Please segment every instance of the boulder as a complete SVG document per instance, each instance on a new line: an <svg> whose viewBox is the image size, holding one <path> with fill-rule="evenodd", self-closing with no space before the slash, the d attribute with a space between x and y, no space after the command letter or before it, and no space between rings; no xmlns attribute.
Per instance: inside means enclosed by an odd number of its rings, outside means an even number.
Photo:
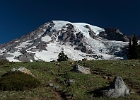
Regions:
<svg viewBox="0 0 140 100"><path fill-rule="evenodd" d="M79 72L85 74L91 74L90 69L91 68L87 68L79 65L77 64L73 67L73 71Z"/></svg>
<svg viewBox="0 0 140 100"><path fill-rule="evenodd" d="M130 91L124 83L123 79L119 76L116 76L114 79L113 83L107 88L109 89L103 90L102 89L103 96L109 97L112 98L117 98L117 97L129 95L129 91Z"/></svg>
<svg viewBox="0 0 140 100"><path fill-rule="evenodd" d="M12 68L11 71L19 71L24 73L30 75L34 76L29 69L27 69L24 67L19 67L21 68L16 69L18 68Z"/></svg>

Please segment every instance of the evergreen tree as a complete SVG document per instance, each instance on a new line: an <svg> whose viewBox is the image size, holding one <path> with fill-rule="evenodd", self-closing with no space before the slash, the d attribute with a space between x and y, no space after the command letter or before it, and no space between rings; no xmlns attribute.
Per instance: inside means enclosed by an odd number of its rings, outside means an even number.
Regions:
<svg viewBox="0 0 140 100"><path fill-rule="evenodd" d="M135 46L135 48L138 44L138 39L135 33L132 39L133 46Z"/></svg>
<svg viewBox="0 0 140 100"><path fill-rule="evenodd" d="M131 41L131 37L129 40L129 57L128 55L129 59L140 59L140 45L138 45L138 40L136 34L135 33L133 37Z"/></svg>
<svg viewBox="0 0 140 100"><path fill-rule="evenodd" d="M138 46L138 59L140 59L140 43Z"/></svg>
<svg viewBox="0 0 140 100"><path fill-rule="evenodd" d="M56 60L61 61L67 61L68 59L67 55L65 55L63 49L62 50L59 54L58 57L58 59Z"/></svg>
<svg viewBox="0 0 140 100"><path fill-rule="evenodd" d="M136 34L135 33L132 39L132 59L138 59L138 43L136 42L138 42Z"/></svg>
<svg viewBox="0 0 140 100"><path fill-rule="evenodd" d="M129 50L128 59L129 59L133 58L131 57L132 53L132 41L131 43L132 39L130 37L129 40Z"/></svg>

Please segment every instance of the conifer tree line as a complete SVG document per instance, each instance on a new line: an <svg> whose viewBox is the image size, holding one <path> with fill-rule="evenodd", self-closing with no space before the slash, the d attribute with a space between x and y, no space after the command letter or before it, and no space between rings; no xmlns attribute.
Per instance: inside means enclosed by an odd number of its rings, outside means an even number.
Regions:
<svg viewBox="0 0 140 100"><path fill-rule="evenodd" d="M129 38L129 49L128 58L131 59L140 59L140 44L138 44L138 36L137 38L136 34L134 34L133 37Z"/></svg>

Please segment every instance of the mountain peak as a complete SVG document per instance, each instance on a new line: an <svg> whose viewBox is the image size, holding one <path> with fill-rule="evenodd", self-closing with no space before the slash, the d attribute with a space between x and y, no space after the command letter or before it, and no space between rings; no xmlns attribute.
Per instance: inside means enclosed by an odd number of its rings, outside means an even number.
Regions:
<svg viewBox="0 0 140 100"><path fill-rule="evenodd" d="M42 60L47 61L56 60L61 50L61 48L64 48L64 52L67 54L70 59L75 60L80 60L84 58L93 59L121 59L125 56L124 51L124 47L129 43L125 42L112 40L107 40L107 38L105 35L106 30L102 28L92 25L85 23L74 23L67 21L53 20L53 21L46 23L35 30L19 38L9 42L2 45L0 45L0 54L1 58L4 58L9 60L10 61L31 61ZM122 34L118 36L122 37L124 35ZM111 33L106 33L109 34Z"/></svg>

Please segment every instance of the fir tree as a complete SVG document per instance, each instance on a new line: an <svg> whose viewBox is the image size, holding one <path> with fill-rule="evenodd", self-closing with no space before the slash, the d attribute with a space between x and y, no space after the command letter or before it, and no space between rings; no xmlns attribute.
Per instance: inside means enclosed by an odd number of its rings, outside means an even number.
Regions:
<svg viewBox="0 0 140 100"><path fill-rule="evenodd" d="M134 33L134 35L132 39L132 56L131 54L132 58L133 59L138 59L138 45L137 41L138 43L137 37Z"/></svg>
<svg viewBox="0 0 140 100"><path fill-rule="evenodd" d="M62 50L59 54L58 57L58 59L56 60L61 61L67 61L68 59L67 55L65 55L63 49Z"/></svg>
<svg viewBox="0 0 140 100"><path fill-rule="evenodd" d="M132 51L132 41L131 43L132 39L130 37L129 40L129 50L128 59L131 59Z"/></svg>
<svg viewBox="0 0 140 100"><path fill-rule="evenodd" d="M131 37L129 40L129 57L128 55L129 59L139 59L140 57L140 45L138 45L138 40L136 34L135 33L133 37L131 41Z"/></svg>
<svg viewBox="0 0 140 100"><path fill-rule="evenodd" d="M135 47L138 46L138 39L136 35L135 33L132 39L132 43L134 47L135 45Z"/></svg>
<svg viewBox="0 0 140 100"><path fill-rule="evenodd" d="M140 43L137 48L138 54L137 53L137 58L140 59Z"/></svg>

